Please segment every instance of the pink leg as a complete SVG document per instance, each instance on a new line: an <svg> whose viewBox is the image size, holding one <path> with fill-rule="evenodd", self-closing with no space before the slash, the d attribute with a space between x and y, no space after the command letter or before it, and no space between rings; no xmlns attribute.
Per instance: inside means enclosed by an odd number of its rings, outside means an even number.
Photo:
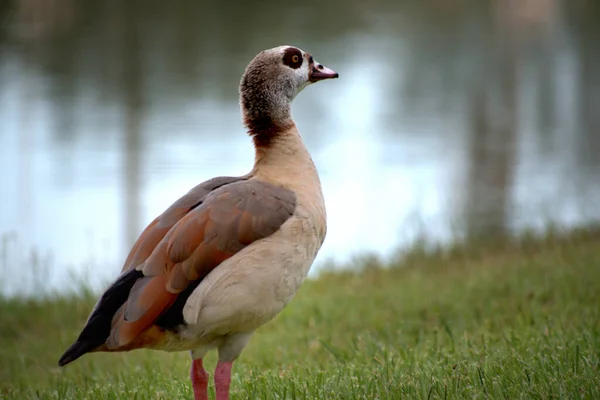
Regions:
<svg viewBox="0 0 600 400"><path fill-rule="evenodd" d="M229 400L229 391L231 378L231 374L232 362L223 362L219 361L216 368L214 377L216 390L216 400Z"/></svg>
<svg viewBox="0 0 600 400"><path fill-rule="evenodd" d="M194 359L191 366L190 375L192 383L194 395L194 400L208 400L208 392L207 392L209 376L207 372L204 368L202 359Z"/></svg>

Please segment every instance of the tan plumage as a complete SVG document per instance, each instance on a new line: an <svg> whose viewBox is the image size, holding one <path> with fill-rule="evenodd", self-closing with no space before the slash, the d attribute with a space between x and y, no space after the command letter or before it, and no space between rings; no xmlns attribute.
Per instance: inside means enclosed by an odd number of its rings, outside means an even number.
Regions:
<svg viewBox="0 0 600 400"><path fill-rule="evenodd" d="M140 348L150 348L170 351L191 350L193 359L192 380L196 399L206 399L206 375L201 360L209 349L218 348L219 362L215 375L218 400L228 398L230 365L239 356L253 332L280 312L298 290L324 240L326 232L326 214L318 173L291 117L290 104L295 95L312 81L338 77L336 73L315 62L311 55L291 46L281 46L261 53L248 65L240 86L240 101L245 122L255 143L255 162L251 173L241 177L219 177L202 183L178 200L146 228L132 248L124 264L121 275L101 297L77 340L62 356L59 364L64 365L90 351L124 351Z"/></svg>

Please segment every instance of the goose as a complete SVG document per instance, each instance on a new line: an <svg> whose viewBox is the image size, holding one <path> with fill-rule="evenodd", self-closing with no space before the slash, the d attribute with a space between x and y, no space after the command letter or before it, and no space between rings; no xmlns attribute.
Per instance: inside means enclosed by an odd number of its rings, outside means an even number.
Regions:
<svg viewBox="0 0 600 400"><path fill-rule="evenodd" d="M214 379L217 400L229 400L232 365L242 352L254 332L277 315L291 300L305 279L326 235L326 210L318 172L292 117L290 105L298 93L312 83L338 77L338 73L317 62L312 55L294 46L285 45L261 51L247 66L239 86L242 120L253 142L255 155L253 168L244 176L220 176L201 183L177 200L145 228L129 252L120 274L99 298L78 337L59 359L59 366L65 366L87 353L128 351L142 348L166 351L190 351L192 360L190 375L195 400L207 400L209 375L202 364L207 351L217 349L218 356Z"/></svg>

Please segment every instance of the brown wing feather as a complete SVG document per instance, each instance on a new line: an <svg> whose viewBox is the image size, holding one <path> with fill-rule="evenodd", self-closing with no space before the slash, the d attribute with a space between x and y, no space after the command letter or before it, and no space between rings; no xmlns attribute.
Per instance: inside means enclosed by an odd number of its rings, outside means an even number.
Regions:
<svg viewBox="0 0 600 400"><path fill-rule="evenodd" d="M245 179L238 177L217 177L202 183L193 188L184 196L179 199L146 227L135 243L130 251L122 268L122 271L137 267L143 263L150 255L154 250L158 244L176 223L189 212L201 203L206 196L212 191L220 187L233 182Z"/></svg>
<svg viewBox="0 0 600 400"><path fill-rule="evenodd" d="M111 329L111 333L108 340L109 348L111 343L116 343L118 347L128 344L140 334L156 320L166 308L170 307L175 301L177 295L164 289L168 278L167 275L163 274L152 278L147 277L139 280L138 282L144 282L143 288L136 292L132 291L130 297L135 296L136 301L132 303L127 302L124 313L114 326L119 329ZM136 313L135 317L130 320L130 315Z"/></svg>
<svg viewBox="0 0 600 400"><path fill-rule="evenodd" d="M135 283L125 304L125 310L112 326L111 334L107 342L108 348L116 348L125 347L152 325L160 315L172 305L178 295L194 282L201 280L217 266L252 242L271 235L293 214L295 207L295 194L289 190L258 180L250 180L233 183L218 189L208 195L201 205L195 208L180 219L163 237L145 261L139 267L145 276Z"/></svg>

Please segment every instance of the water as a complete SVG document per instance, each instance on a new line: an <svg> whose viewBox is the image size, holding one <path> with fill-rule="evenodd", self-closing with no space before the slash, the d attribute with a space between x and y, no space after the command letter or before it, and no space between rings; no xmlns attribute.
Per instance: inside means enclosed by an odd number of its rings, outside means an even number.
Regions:
<svg viewBox="0 0 600 400"><path fill-rule="evenodd" d="M313 54L317 60L340 73L340 79L309 86L294 102L293 115L320 171L328 210L329 230L315 269L329 259L342 262L366 251L386 256L420 236L443 244L467 235L514 233L530 228L541 229L551 223L569 227L591 224L600 220L600 112L599 6L590 3L554 0L500 1L304 1L300 4L280 2L180 2L160 3L18 0L0 9L0 219L2 242L2 290L11 294L33 287L24 277L30 263L49 269L36 277L47 287L65 288L73 285L73 276L95 284L115 275L134 240L148 222L194 185L213 176L245 174L252 166L253 153L240 121L237 86L246 64L260 50L282 44L294 44Z"/></svg>

